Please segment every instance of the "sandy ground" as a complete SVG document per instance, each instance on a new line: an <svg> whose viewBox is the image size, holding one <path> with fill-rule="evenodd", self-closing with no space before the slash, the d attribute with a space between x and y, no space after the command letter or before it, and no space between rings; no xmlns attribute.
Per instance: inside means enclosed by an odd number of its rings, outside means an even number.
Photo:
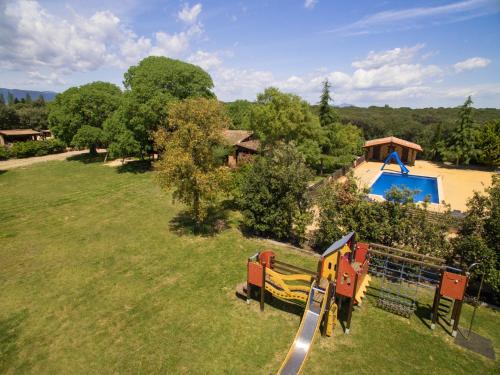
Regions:
<svg viewBox="0 0 500 375"><path fill-rule="evenodd" d="M490 171L470 168L459 167L438 163L417 160L414 166L409 166L410 174L434 177L441 177L442 185L442 196L440 198L450 205L452 210L466 211L466 200L472 196L474 191L478 191L482 192L487 187L491 185L491 180L494 172ZM354 170L354 174L363 186L370 186L374 181L379 172L383 163L377 162L365 162L360 165ZM400 171L396 165L393 164L384 168L387 170ZM443 207L432 207L441 205L430 205L432 209L439 211Z"/></svg>
<svg viewBox="0 0 500 375"><path fill-rule="evenodd" d="M70 157L81 154L88 153L88 150L81 150L77 151L70 151L62 153L42 156L19 159L11 159L3 161L0 161L0 170L8 170L16 168L25 167L34 164L42 162L50 161L65 160ZM105 150L98 149L98 152L105 152Z"/></svg>

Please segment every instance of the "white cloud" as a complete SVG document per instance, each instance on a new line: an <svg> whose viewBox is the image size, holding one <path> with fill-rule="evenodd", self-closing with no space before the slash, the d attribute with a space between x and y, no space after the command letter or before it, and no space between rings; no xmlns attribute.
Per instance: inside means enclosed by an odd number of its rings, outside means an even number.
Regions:
<svg viewBox="0 0 500 375"><path fill-rule="evenodd" d="M199 50L197 52L191 55L187 60L192 63L201 67L206 70L210 70L216 67L219 67L222 63L221 59L217 53L213 53Z"/></svg>
<svg viewBox="0 0 500 375"><path fill-rule="evenodd" d="M304 3L304 7L308 9L313 9L317 3L317 0L305 0Z"/></svg>
<svg viewBox="0 0 500 375"><path fill-rule="evenodd" d="M454 68L457 73L463 72L463 71L476 69L481 68L483 68L487 66L491 63L491 60L486 58L478 57L473 57L459 62L455 64L454 63Z"/></svg>
<svg viewBox="0 0 500 375"><path fill-rule="evenodd" d="M424 44L419 43L412 47L408 47L396 48L389 50L378 52L370 51L365 59L353 62L352 66L356 68L366 69L369 68L378 68L385 65L392 65L397 64L406 63L412 60L417 53L423 48L424 48Z"/></svg>
<svg viewBox="0 0 500 375"><path fill-rule="evenodd" d="M500 6L497 0L465 0L444 5L408 8L407 9L387 10L366 16L350 24L329 31L332 32L340 32L352 35L359 35L373 33L415 28L420 27L425 24L429 24L434 25L444 23L457 22L481 16L500 12Z"/></svg>
<svg viewBox="0 0 500 375"><path fill-rule="evenodd" d="M0 63L4 69L15 70L36 71L40 68L53 70L57 75L96 70L105 67L116 67L125 68L151 54L178 57L189 49L191 41L203 32L201 24L192 22L186 30L173 33L158 30L152 38L138 36L123 23L118 16L108 10L100 11L87 18L73 12L67 19L50 13L36 1L18 0L20 1L10 1L0 4ZM185 19L195 21L201 11L201 7L194 6ZM52 79L53 83L62 82Z"/></svg>
<svg viewBox="0 0 500 375"><path fill-rule="evenodd" d="M29 71L28 74L28 80L24 84L31 85L40 83L50 85L57 85L55 86L67 84L66 83L66 81L60 77L55 73L45 74L43 74L38 71Z"/></svg>
<svg viewBox="0 0 500 375"><path fill-rule="evenodd" d="M188 24L194 24L196 21L202 10L202 6L199 2L192 7L189 7L189 5L185 4L183 8L178 13L178 18L182 21Z"/></svg>
<svg viewBox="0 0 500 375"><path fill-rule="evenodd" d="M404 87L410 85L420 85L426 79L437 75L441 73L441 69L434 65L423 66L419 64L401 64L399 65L385 65L375 69L357 69L352 76L352 84L354 88L366 89L384 87Z"/></svg>

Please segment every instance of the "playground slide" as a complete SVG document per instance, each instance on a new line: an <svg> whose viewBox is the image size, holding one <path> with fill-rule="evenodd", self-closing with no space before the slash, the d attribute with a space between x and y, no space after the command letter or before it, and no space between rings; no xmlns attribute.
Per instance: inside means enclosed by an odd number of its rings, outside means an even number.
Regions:
<svg viewBox="0 0 500 375"><path fill-rule="evenodd" d="M317 331L318 331L326 306L326 296L328 293L328 288L324 290L318 288L313 285L310 292L303 318L294 340L284 361L279 369L278 374L285 375L298 374L304 364Z"/></svg>
<svg viewBox="0 0 500 375"><path fill-rule="evenodd" d="M386 164L390 163L391 159L394 159L399 166L401 170L401 173L407 174L409 173L409 169L403 164L399 157L398 153L395 151L393 151L393 152L389 154L384 162L383 166L381 168L382 171L386 165Z"/></svg>

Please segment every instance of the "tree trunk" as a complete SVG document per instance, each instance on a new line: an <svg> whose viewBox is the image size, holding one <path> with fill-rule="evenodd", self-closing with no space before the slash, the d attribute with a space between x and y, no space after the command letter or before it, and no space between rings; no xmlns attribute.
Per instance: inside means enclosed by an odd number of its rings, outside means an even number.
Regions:
<svg viewBox="0 0 500 375"><path fill-rule="evenodd" d="M89 150L89 154L92 155L96 155L97 153L96 145L94 144L92 145L90 145Z"/></svg>

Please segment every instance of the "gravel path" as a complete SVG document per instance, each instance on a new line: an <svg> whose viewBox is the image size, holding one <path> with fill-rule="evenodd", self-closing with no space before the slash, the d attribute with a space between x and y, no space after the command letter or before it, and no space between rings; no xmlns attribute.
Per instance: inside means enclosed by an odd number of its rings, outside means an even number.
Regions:
<svg viewBox="0 0 500 375"><path fill-rule="evenodd" d="M58 160L65 160L72 156L88 153L88 150L81 150L79 151L70 151L62 153L42 156L19 159L11 159L3 161L0 161L0 170L7 170L21 167L25 167L34 164L42 162Z"/></svg>

